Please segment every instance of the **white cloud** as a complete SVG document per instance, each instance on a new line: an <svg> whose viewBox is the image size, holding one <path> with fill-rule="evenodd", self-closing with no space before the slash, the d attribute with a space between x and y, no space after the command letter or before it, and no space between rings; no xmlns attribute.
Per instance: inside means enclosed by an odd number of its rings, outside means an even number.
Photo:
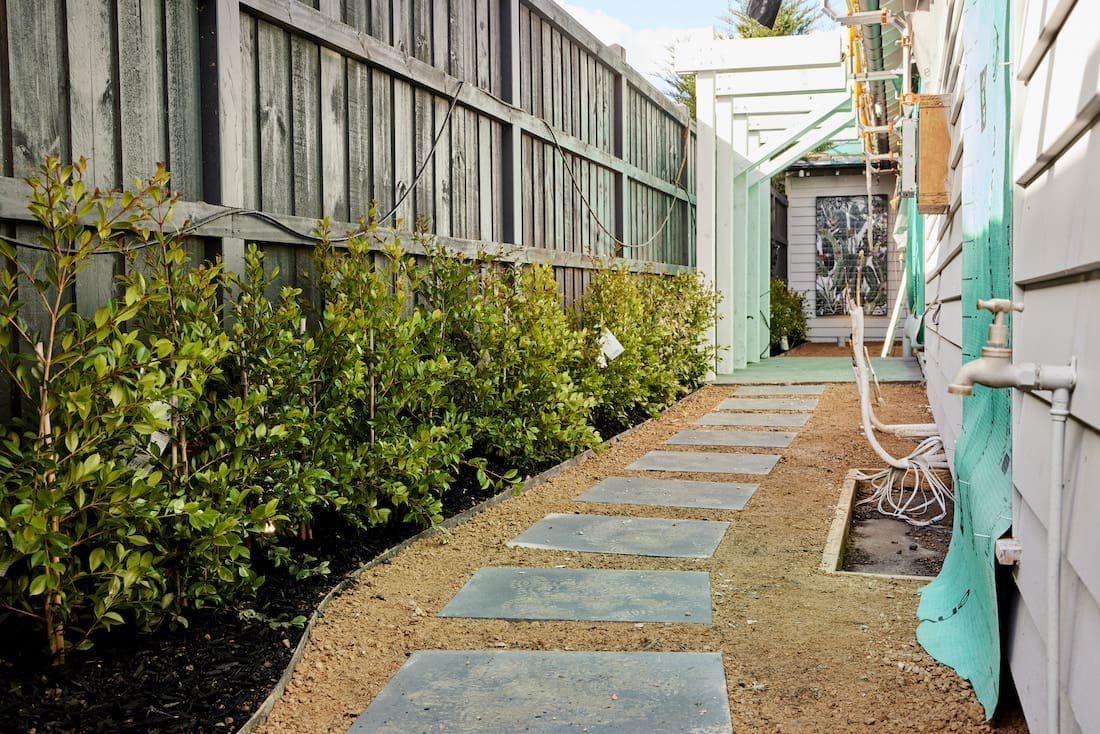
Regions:
<svg viewBox="0 0 1100 734"><path fill-rule="evenodd" d="M617 44L626 49L626 61L644 76L659 87L664 87L658 76L671 66L671 48L680 42L708 41L714 38L714 27L677 28L671 27L635 29L623 20L612 17L601 11L588 9L569 3L562 3L562 7L605 44Z"/></svg>

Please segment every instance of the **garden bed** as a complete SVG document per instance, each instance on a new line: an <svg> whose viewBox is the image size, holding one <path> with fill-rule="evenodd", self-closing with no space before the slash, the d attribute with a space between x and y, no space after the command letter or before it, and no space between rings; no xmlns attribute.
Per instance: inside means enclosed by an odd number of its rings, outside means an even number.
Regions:
<svg viewBox="0 0 1100 734"><path fill-rule="evenodd" d="M883 576L909 577L930 580L939 572L950 543L953 524L954 502L947 500L947 511L944 517L926 526L913 526L901 520L883 515L876 508L875 503L865 502L873 495L869 482L857 478L862 470L852 469L844 480L824 550L821 567L826 573L849 573Z"/></svg>
<svg viewBox="0 0 1100 734"><path fill-rule="evenodd" d="M252 608L257 614L214 612L193 614L187 629L165 629L146 635L116 633L101 636L90 652L71 654L65 666L47 666L41 655L39 638L15 623L0 627L0 730L14 732L203 732L236 731L262 718L295 655L308 626L285 621L309 616L364 569L393 555L418 536L445 533L475 514L515 495L512 489L493 495L470 476L448 497L453 512L439 529L421 530L414 525L397 523L364 531L350 527L335 515L319 518L308 551L330 570L295 583L264 584ZM592 450L540 472L523 483L521 491L528 491L555 474L591 457ZM627 429L603 444L609 447L634 429ZM609 423L602 428L609 432L616 427Z"/></svg>

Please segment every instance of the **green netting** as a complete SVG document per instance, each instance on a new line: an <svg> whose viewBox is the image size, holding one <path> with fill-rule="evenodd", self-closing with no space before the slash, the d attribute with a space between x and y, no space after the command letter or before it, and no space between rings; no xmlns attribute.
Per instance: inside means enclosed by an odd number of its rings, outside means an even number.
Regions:
<svg viewBox="0 0 1100 734"><path fill-rule="evenodd" d="M965 398L962 432L955 446L954 464L956 499L953 539L940 575L922 591L917 638L930 654L970 681L989 718L998 700L1001 663L993 555L994 542L1011 525L1011 398L1009 390L976 386L972 397ZM1007 65L1008 5L1000 0L967 0L963 17L965 104L961 126L967 158L962 177L963 195L963 362L978 357L993 316L975 308L977 298L1011 297L1009 146L1009 77Z"/></svg>
<svg viewBox="0 0 1100 734"><path fill-rule="evenodd" d="M918 318L922 318L925 310L925 272L924 249L924 225L923 216L918 211L916 197L905 199L906 214L908 223L906 257L906 276L909 313ZM917 343L923 343L923 323L916 339Z"/></svg>

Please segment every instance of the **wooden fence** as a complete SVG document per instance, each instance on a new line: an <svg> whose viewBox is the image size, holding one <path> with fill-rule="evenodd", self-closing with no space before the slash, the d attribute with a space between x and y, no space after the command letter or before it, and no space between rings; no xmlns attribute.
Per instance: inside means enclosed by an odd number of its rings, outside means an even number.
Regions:
<svg viewBox="0 0 1100 734"><path fill-rule="evenodd" d="M468 253L482 247L553 264L566 302L582 294L597 256L624 255L663 272L694 265L695 142L687 111L674 105L552 1L534 0L6 0L0 20L0 140L3 152L0 215L9 236L28 238L25 177L48 153L88 158L90 183L114 188L150 174L158 161L166 161L185 202L181 211L196 216L237 208L273 215L285 229L240 212L198 228L208 254L222 254L230 268L239 268L245 242L259 242L288 282L300 284L312 242L307 235L319 216L330 215L338 232L369 210L372 200L407 226L424 216L445 245ZM101 301L119 264L99 264L75 291L76 305Z"/></svg>

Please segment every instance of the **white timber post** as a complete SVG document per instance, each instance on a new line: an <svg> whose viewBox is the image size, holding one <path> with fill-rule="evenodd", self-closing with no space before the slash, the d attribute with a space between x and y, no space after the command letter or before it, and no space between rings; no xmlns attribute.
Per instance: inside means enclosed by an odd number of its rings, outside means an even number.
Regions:
<svg viewBox="0 0 1100 734"><path fill-rule="evenodd" d="M707 284L717 288L716 261L716 143L715 120L715 75L711 72L701 72L696 75L697 116L696 159L696 266L697 272ZM719 319L705 339L705 344L716 348ZM714 367L717 373L723 373L720 364L723 355L717 353ZM718 315L723 313L722 295L719 291ZM713 373L708 375L707 380L714 377Z"/></svg>
<svg viewBox="0 0 1100 734"><path fill-rule="evenodd" d="M715 286L719 294L719 319L717 327L717 347L719 351L719 374L730 374L736 365L736 340L740 326L735 277L735 270L733 246L735 242L738 219L736 208L736 186L732 174L734 163L732 102L728 97L716 97L716 133L715 218L715 269L716 275Z"/></svg>
<svg viewBox="0 0 1100 734"><path fill-rule="evenodd" d="M733 145L735 158L732 170L736 172L734 187L733 235L731 241L731 247L733 252L731 289L734 301L733 318L736 324L732 346L733 368L740 369L748 365L747 321L750 314L749 309L749 242L750 233L749 222L749 172L744 155L747 145L748 119L740 115L733 120Z"/></svg>
<svg viewBox="0 0 1100 734"><path fill-rule="evenodd" d="M762 266L759 271L759 313L763 314L758 323L758 329L760 345L760 354L763 359L770 355L770 288L772 255L771 244L772 206L771 183L770 178L765 178L760 188L759 204L761 258Z"/></svg>
<svg viewBox="0 0 1100 734"><path fill-rule="evenodd" d="M747 257L745 293L747 301L746 312L746 361L751 364L759 361L761 350L758 326L762 319L759 309L758 282L761 265L760 244L761 228L759 201L760 183L750 171L748 183L748 194L746 208L746 253ZM747 136L745 147L745 154L752 160L759 147L757 132L750 132Z"/></svg>

